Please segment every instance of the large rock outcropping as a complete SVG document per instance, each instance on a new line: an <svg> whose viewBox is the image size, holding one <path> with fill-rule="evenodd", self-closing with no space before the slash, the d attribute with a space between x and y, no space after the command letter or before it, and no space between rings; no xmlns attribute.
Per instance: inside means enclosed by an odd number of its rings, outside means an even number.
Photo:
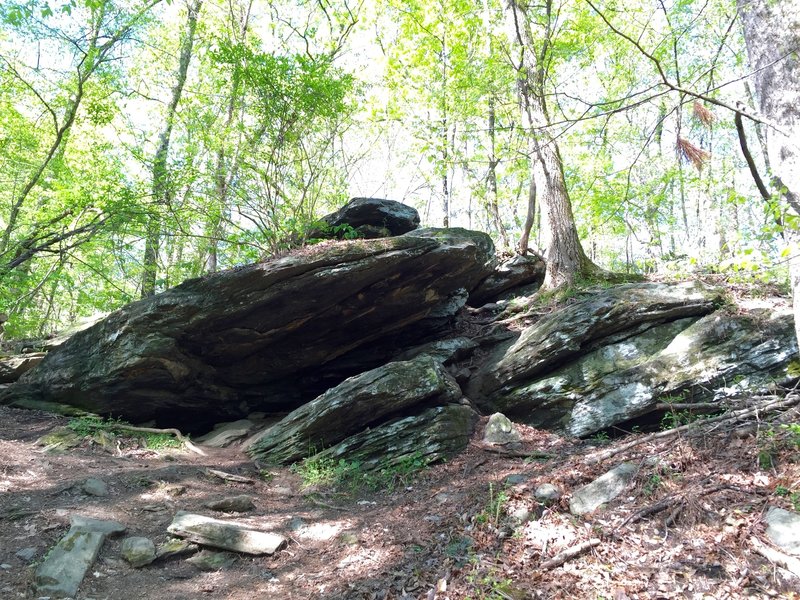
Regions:
<svg viewBox="0 0 800 600"><path fill-rule="evenodd" d="M460 230L418 230L404 236L382 239L326 243L306 248L292 255L191 280L158 295L129 305L73 337L5 393L5 402L22 399L60 402L135 422L150 421L190 428L243 415L255 410L286 411L310 400L345 377L373 367L387 355L422 341L413 329L424 331L426 318L440 323L450 321L469 291L491 272L494 256L492 241L485 234ZM338 361L332 372L323 372L319 366Z"/></svg>
<svg viewBox="0 0 800 600"><path fill-rule="evenodd" d="M277 423L250 441L249 452L261 460L288 464L311 454L322 458L354 460L371 469L413 460L436 460L456 453L468 443L479 410L485 413L501 412L517 421L580 436L647 414L665 402L708 402L790 380L788 366L797 351L790 313L735 310L726 305L721 290L698 283L643 283L584 290L579 298L543 316L528 313L531 324L521 329L509 321L492 322L492 315L515 290L535 288L541 280L542 266L535 258L497 263L489 236L460 229L417 229L396 237L329 242L296 250L293 254L186 282L153 298L133 303L72 337L0 394L0 402L42 406L57 402L137 423L154 420L159 424L193 432L261 410L277 417ZM416 225L414 210L370 199L330 217L329 223L359 223L367 207L374 216L363 225L396 233ZM527 298L516 298L514 308L524 310Z"/></svg>
<svg viewBox="0 0 800 600"><path fill-rule="evenodd" d="M468 394L485 411L500 411L517 421L583 436L653 411L660 401L705 402L791 379L786 368L797 351L791 312L745 314L723 307L720 290L694 282L674 284L629 284L602 291L553 313L522 331L518 338L496 349L469 381Z"/></svg>

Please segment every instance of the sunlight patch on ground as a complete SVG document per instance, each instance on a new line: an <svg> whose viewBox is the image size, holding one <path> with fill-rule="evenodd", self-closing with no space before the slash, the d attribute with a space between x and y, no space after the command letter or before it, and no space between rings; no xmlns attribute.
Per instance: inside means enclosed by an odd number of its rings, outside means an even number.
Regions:
<svg viewBox="0 0 800 600"><path fill-rule="evenodd" d="M351 523L347 521L336 521L332 522L325 522L315 523L304 526L296 531L295 535L299 538L305 541L329 541L333 539L343 531L351 526Z"/></svg>
<svg viewBox="0 0 800 600"><path fill-rule="evenodd" d="M361 576L365 573L365 569L373 566L385 564L389 557L387 551L383 549L361 547L356 549L350 554L341 559L337 564L337 568L346 572L351 571L355 574Z"/></svg>

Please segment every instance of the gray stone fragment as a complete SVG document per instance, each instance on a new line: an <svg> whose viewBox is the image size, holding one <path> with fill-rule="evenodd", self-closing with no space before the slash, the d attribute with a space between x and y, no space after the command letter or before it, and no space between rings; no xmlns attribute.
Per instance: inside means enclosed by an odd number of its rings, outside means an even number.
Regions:
<svg viewBox="0 0 800 600"><path fill-rule="evenodd" d="M206 503L204 506L213 510L224 512L246 512L254 509L255 505L252 497L245 495L238 495L223 498L219 500Z"/></svg>
<svg viewBox="0 0 800 600"><path fill-rule="evenodd" d="M597 479L574 492L570 504L570 510L573 515L581 515L590 513L602 505L612 500L622 493L637 471L637 467L631 463L621 463Z"/></svg>
<svg viewBox="0 0 800 600"><path fill-rule="evenodd" d="M186 560L202 571L215 571L231 567L236 562L237 558L234 554L227 552L216 552L204 550Z"/></svg>
<svg viewBox="0 0 800 600"><path fill-rule="evenodd" d="M519 432L511 421L506 416L501 413L494 413L489 417L484 434L483 441L488 444L503 445L519 443L521 439Z"/></svg>
<svg viewBox="0 0 800 600"><path fill-rule="evenodd" d="M156 552L156 559L163 559L195 553L199 550L199 546L185 540L176 538L171 538L157 547Z"/></svg>
<svg viewBox="0 0 800 600"><path fill-rule="evenodd" d="M527 482L529 477L521 474L513 474L505 477L504 484L512 486L523 484Z"/></svg>
<svg viewBox="0 0 800 600"><path fill-rule="evenodd" d="M106 534L98 531L89 531L73 528L48 552L46 559L35 570L34 582L37 592L61 598L66 597L74 597L87 571L94 562L105 539Z"/></svg>
<svg viewBox="0 0 800 600"><path fill-rule="evenodd" d="M549 483L545 483L538 486L537 487L534 492L534 497L540 502L555 502L559 500L561 496L559 489L554 485Z"/></svg>
<svg viewBox="0 0 800 600"><path fill-rule="evenodd" d="M221 423L215 426L212 431L196 439L196 441L206 446L217 447L225 447L240 439L244 438L255 428L255 424L248 419L233 421L234 422Z"/></svg>
<svg viewBox="0 0 800 600"><path fill-rule="evenodd" d="M71 515L70 519L71 529L84 531L99 532L111 536L120 533L124 533L128 527L118 522L107 520L101 520L79 515Z"/></svg>
<svg viewBox="0 0 800 600"><path fill-rule="evenodd" d="M510 518L518 523L524 523L531 519L531 513L529 509L524 505L518 505L511 509L508 513L508 515Z"/></svg>
<svg viewBox="0 0 800 600"><path fill-rule="evenodd" d="M85 493L92 496L103 497L108 496L108 485L102 480L94 477L86 479L82 484L81 488Z"/></svg>
<svg viewBox="0 0 800 600"><path fill-rule="evenodd" d="M259 531L231 521L223 521L196 514L180 511L174 518L168 529L169 533L189 540L202 545L254 555L272 554L282 547L287 541L283 536L269 532Z"/></svg>
<svg viewBox="0 0 800 600"><path fill-rule="evenodd" d="M150 539L143 537L128 537L122 541L121 556L132 566L136 568L144 566L153 562L157 557L155 545Z"/></svg>
<svg viewBox="0 0 800 600"><path fill-rule="evenodd" d="M22 560L28 562L32 561L34 557L38 554L38 549L34 547L30 547L19 550L14 554Z"/></svg>
<svg viewBox="0 0 800 600"><path fill-rule="evenodd" d="M796 555L800 555L800 514L782 509L777 507L770 507L765 517L765 521L767 524L766 533L770 540L784 551L790 554Z"/></svg>

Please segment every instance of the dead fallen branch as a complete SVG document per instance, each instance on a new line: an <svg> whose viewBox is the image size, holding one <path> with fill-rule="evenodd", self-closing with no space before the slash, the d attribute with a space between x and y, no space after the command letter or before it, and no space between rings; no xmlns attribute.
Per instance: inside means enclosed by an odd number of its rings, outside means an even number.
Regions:
<svg viewBox="0 0 800 600"><path fill-rule="evenodd" d="M726 405L712 402L707 402L703 403L657 403L654 408L657 411L685 410L694 411L712 410L715 411L724 410L730 407Z"/></svg>
<svg viewBox="0 0 800 600"><path fill-rule="evenodd" d="M601 540L598 538L593 538L586 541L566 549L547 560L542 563L539 568L542 569L550 569L558 567L590 549L600 544Z"/></svg>
<svg viewBox="0 0 800 600"><path fill-rule="evenodd" d="M256 480L246 477L229 473L219 470L209 468L206 471L209 475L217 477L224 480L237 483L254 484Z"/></svg>
<svg viewBox="0 0 800 600"><path fill-rule="evenodd" d="M758 415L789 407L800 403L800 396L793 394L780 399L750 408L733 411L719 416L700 420L668 430L646 435L630 442L602 451L587 456L584 460L585 464L591 465L601 462L641 444L655 440L668 438L692 430L696 430L699 426L713 423L734 422Z"/></svg>
<svg viewBox="0 0 800 600"><path fill-rule="evenodd" d="M743 490L729 484L720 484L704 489L698 489L695 487L683 491L681 494L671 495L654 504L642 508L628 516L616 529L618 530L628 524L632 524L649 516L663 511L669 508L674 508L665 521L666 526L671 526L677 518L678 515L685 506L687 502L687 496L697 498L709 495L725 490L733 490L739 492L743 492Z"/></svg>
<svg viewBox="0 0 800 600"><path fill-rule="evenodd" d="M780 566L787 570L800 579L800 560L768 546L755 537L751 537L749 541L755 552L756 552L771 562Z"/></svg>

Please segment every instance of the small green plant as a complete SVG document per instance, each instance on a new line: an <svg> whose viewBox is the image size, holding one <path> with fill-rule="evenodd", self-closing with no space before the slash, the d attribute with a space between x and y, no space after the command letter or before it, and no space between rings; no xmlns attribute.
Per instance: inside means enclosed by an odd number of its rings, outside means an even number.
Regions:
<svg viewBox="0 0 800 600"><path fill-rule="evenodd" d="M645 483L642 490L644 495L649 497L654 495L657 490L663 483L662 477L658 474L653 473L648 479Z"/></svg>
<svg viewBox="0 0 800 600"><path fill-rule="evenodd" d="M332 458L324 457L310 456L292 465L291 470L302 477L304 487L321 486L332 486L353 481L359 475L361 467L360 463L347 461L343 459L336 460Z"/></svg>
<svg viewBox="0 0 800 600"><path fill-rule="evenodd" d="M475 523L482 524L491 523L495 528L499 526L503 510L509 499L507 492L503 489L495 491L494 484L490 482L489 487L489 494L488 503L484 510L475 516Z"/></svg>
<svg viewBox="0 0 800 600"><path fill-rule="evenodd" d="M783 424L779 427L783 430L787 432L787 443L792 446L796 448L800 448L800 423L793 423L789 424Z"/></svg>
<svg viewBox="0 0 800 600"><path fill-rule="evenodd" d="M465 600L506 600L513 597L513 580L501 576L494 567L487 569L479 569L478 565L475 565L474 571L466 577L467 583L471 589L470 594L465 597Z"/></svg>
<svg viewBox="0 0 800 600"><path fill-rule="evenodd" d="M610 440L609 434L605 431L599 431L590 437L593 442L598 443L604 443Z"/></svg>
<svg viewBox="0 0 800 600"><path fill-rule="evenodd" d="M794 510L796 511L800 510L800 492L793 492L788 488L781 485L777 485L775 491L775 495L781 497L787 497L791 503Z"/></svg>

